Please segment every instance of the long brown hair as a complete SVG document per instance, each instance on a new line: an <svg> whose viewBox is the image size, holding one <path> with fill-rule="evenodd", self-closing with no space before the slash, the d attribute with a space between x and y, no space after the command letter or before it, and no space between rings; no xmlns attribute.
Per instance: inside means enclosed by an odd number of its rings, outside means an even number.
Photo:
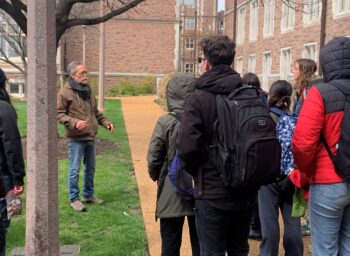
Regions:
<svg viewBox="0 0 350 256"><path fill-rule="evenodd" d="M317 65L315 61L311 59L306 59L300 58L302 59L297 59L294 63L295 66L296 62L299 66L299 70L300 74L295 80L295 89L296 87L299 93L302 89L310 87L309 86L309 81L313 79L314 79L315 73L317 70Z"/></svg>

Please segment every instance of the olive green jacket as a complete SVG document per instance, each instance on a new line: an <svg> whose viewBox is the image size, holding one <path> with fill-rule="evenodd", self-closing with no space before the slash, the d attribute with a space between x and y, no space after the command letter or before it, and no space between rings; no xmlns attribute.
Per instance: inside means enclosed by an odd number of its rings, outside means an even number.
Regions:
<svg viewBox="0 0 350 256"><path fill-rule="evenodd" d="M91 96L89 99L85 100L79 97L77 93L67 83L59 92L57 98L57 121L64 125L66 134L67 137L72 140L94 140L98 130L98 125L102 125L106 128L110 121L106 118L99 112L97 108L95 96L91 92ZM82 131L75 128L76 124L79 120L83 120L88 122L88 127Z"/></svg>

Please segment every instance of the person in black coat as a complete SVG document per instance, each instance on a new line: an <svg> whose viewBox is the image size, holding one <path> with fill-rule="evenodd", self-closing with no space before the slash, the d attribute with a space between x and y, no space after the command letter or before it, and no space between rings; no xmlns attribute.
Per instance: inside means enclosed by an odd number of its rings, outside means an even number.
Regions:
<svg viewBox="0 0 350 256"><path fill-rule="evenodd" d="M9 95L6 90L6 75L0 68L0 148L0 225L0 256L5 255L6 241L6 232L9 226L10 222L7 215L7 210L6 195L11 194L19 195L23 193L24 189L24 183L23 179L25 175L23 154L22 149L21 139L17 124L17 115L11 103Z"/></svg>

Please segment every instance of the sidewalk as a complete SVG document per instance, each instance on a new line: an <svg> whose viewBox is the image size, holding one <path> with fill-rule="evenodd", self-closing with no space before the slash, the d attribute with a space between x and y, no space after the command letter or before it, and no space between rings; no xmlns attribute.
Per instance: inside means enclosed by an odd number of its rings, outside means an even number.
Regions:
<svg viewBox="0 0 350 256"><path fill-rule="evenodd" d="M159 116L165 112L161 110L159 105L154 103L155 96L140 96L136 97L121 97L123 113L131 151L139 192L143 217L148 241L150 256L159 256L161 251L161 241L159 227L159 221L155 222L156 187L156 183L152 181L148 175L146 158L149 141L153 131L154 126ZM183 238L181 252L181 256L190 256L191 254L188 232L188 227L184 226ZM259 242L251 240L249 240L250 247L250 251L249 255L255 256L259 254ZM310 237L304 237L304 256L312 256L308 251L308 247L310 243ZM283 230L282 226L279 251L279 255L284 255L282 242ZM280 218L281 227L283 222Z"/></svg>
<svg viewBox="0 0 350 256"><path fill-rule="evenodd" d="M154 127L158 117L164 113L161 109L159 105L154 103L155 96L140 96L136 97L122 97L122 108L132 156L139 192L143 217L147 235L149 251L151 256L159 256L161 251L161 241L159 227L159 221L155 222L156 189L157 185L150 178L148 174L146 157L150 138ZM181 255L191 255L188 232L184 232L181 250ZM188 229L186 225L183 230L188 231Z"/></svg>

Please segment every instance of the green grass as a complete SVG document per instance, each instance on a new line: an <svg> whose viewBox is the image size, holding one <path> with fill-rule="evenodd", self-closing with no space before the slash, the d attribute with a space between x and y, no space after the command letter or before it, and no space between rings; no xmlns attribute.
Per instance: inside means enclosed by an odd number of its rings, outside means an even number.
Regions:
<svg viewBox="0 0 350 256"><path fill-rule="evenodd" d="M107 100L104 115L110 119L115 125L116 129L113 134L103 128L99 129L98 139L112 140L118 144L118 150L115 152L107 152L97 157L95 180L95 187L96 195L106 201L102 206L87 205L88 211L85 213L74 212L69 205L67 184L68 178L68 160L59 160L59 229L60 245L78 244L81 248L81 255L99 255L103 256L126 255L132 255L137 256L148 255L147 248L147 242L142 218L140 209L140 205L135 178L131 174L133 170L127 136L121 110L121 104L119 100ZM7 247L8 253L15 247L23 247L25 238L25 213L20 217L13 219L7 237ZM26 104L22 102L14 102L18 115L20 131L22 135L26 135ZM60 134L64 131L60 127ZM81 174L80 182L84 176Z"/></svg>

